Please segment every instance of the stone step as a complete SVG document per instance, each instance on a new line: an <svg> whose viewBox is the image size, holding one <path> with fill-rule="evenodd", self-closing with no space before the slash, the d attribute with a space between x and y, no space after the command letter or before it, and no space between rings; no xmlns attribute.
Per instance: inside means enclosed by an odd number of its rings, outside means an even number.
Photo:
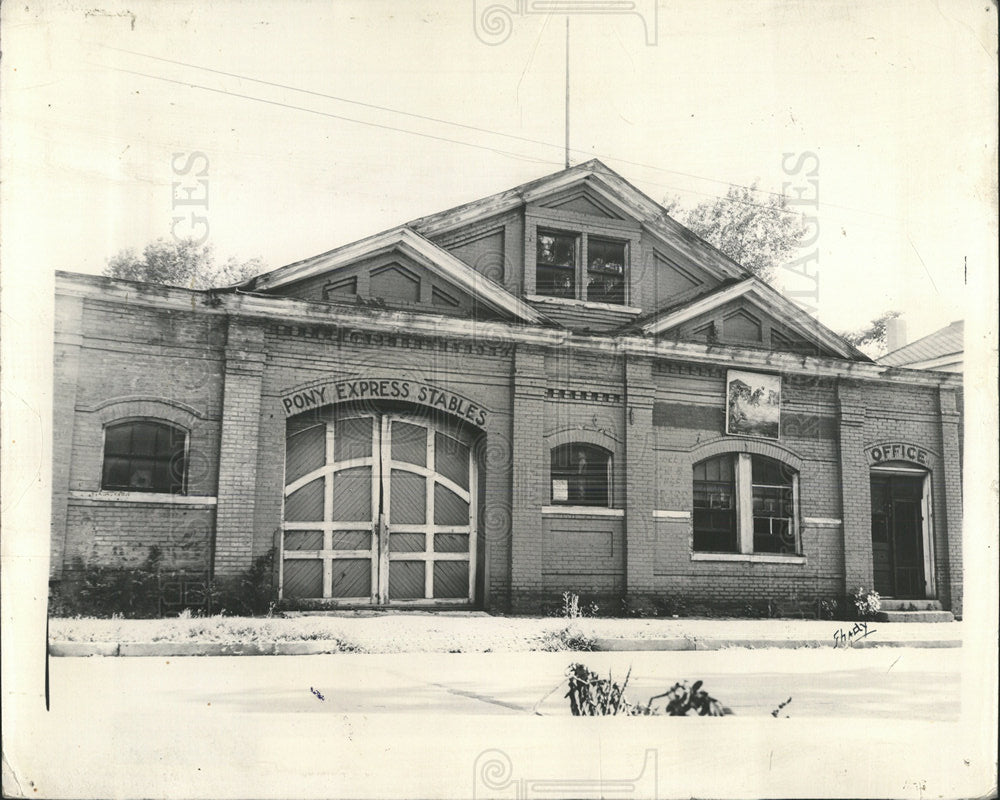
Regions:
<svg viewBox="0 0 1000 800"><path fill-rule="evenodd" d="M875 617L877 621L888 622L921 623L954 622L954 615L949 611L936 610L914 611L886 611L884 610L877 613Z"/></svg>
<svg viewBox="0 0 1000 800"><path fill-rule="evenodd" d="M941 601L934 599L893 599L883 598L881 601L881 611L942 611Z"/></svg>

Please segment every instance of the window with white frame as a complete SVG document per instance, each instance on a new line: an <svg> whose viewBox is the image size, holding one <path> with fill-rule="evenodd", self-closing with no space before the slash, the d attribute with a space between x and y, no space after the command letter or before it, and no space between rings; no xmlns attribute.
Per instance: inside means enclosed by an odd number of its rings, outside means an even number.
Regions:
<svg viewBox="0 0 1000 800"><path fill-rule="evenodd" d="M184 494L187 466L187 436L184 430L176 426L159 420L137 419L108 424L105 429L101 490Z"/></svg>
<svg viewBox="0 0 1000 800"><path fill-rule="evenodd" d="M550 469L551 483L551 500L553 505L569 505L611 507L611 473L612 457L610 452L598 446L584 443L569 443L552 448Z"/></svg>
<svg viewBox="0 0 1000 800"><path fill-rule="evenodd" d="M626 289L629 253L629 244L625 241L589 235L585 233L539 229L536 236L535 290L538 295L618 305L626 305Z"/></svg>
<svg viewBox="0 0 1000 800"><path fill-rule="evenodd" d="M699 552L737 553L800 554L797 518L798 473L783 462L763 456L744 453L725 453L696 463L693 467L693 507L694 551Z"/></svg>

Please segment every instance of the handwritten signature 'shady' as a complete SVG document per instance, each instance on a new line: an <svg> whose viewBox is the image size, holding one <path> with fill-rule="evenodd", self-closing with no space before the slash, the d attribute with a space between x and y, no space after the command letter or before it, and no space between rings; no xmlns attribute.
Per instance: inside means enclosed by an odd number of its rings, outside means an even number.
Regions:
<svg viewBox="0 0 1000 800"><path fill-rule="evenodd" d="M311 693L315 695L320 701L324 701L326 699L325 698L319 691L312 687L310 687L310 689Z"/></svg>
<svg viewBox="0 0 1000 800"><path fill-rule="evenodd" d="M867 622L856 622L850 630L846 632L841 628L836 631L833 636L835 647L844 646L850 646L856 641L858 641L877 631L874 629L869 630Z"/></svg>

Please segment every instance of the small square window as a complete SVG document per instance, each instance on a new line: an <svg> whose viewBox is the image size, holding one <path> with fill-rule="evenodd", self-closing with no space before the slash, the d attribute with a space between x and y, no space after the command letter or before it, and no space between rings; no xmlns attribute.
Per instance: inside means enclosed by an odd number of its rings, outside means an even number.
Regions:
<svg viewBox="0 0 1000 800"><path fill-rule="evenodd" d="M553 504L596 506L610 507L610 483L611 453L599 447L583 443L575 443L558 446L551 451L551 496Z"/></svg>
<svg viewBox="0 0 1000 800"><path fill-rule="evenodd" d="M106 427L101 488L105 490L168 493L184 493L187 467L186 435L183 431L168 424L150 420L133 420L119 423Z"/></svg>

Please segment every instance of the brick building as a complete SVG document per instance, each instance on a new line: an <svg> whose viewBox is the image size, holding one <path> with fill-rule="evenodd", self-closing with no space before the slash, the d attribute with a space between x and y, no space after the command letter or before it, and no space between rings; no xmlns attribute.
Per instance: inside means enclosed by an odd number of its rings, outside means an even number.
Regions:
<svg viewBox="0 0 1000 800"><path fill-rule="evenodd" d="M300 605L483 607L492 610L533 610L569 591L603 600L736 606L762 602L814 605L864 586L894 598L935 599L959 616L962 604L960 417L961 376L880 366L665 214L661 207L599 161L592 161L490 197L424 218L225 289L197 291L66 273L57 274L52 579L72 584L86 564L141 563L155 545L164 569L236 576L273 551L275 597Z"/></svg>

